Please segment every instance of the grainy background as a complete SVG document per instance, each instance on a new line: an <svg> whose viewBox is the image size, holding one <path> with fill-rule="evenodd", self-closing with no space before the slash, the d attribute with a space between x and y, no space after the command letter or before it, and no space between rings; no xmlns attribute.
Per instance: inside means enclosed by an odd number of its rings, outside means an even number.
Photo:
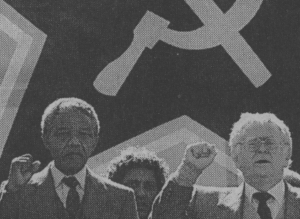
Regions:
<svg viewBox="0 0 300 219"><path fill-rule="evenodd" d="M171 22L169 28L179 31L192 31L204 25L183 0L6 0L6 2L38 28L48 35L40 57L22 101L0 159L0 181L6 179L12 158L25 153L30 153L45 166L51 159L48 151L43 148L40 136L40 126L41 116L45 107L57 98L75 96L85 100L94 106L99 116L101 127L101 139L95 153L96 154L155 127L182 116L186 115L227 140L233 122L237 121L241 112L273 112L290 127L294 144L292 170L300 171L300 134L300 0L265 0L256 16L240 33L273 75L262 87L255 88L227 53L221 46L211 49L190 51L176 48L159 41L152 50L146 48L116 97L102 95L93 86L93 82L101 70L125 51L133 38L133 30L147 11L151 11ZM224 13L230 9L235 0L214 0Z"/></svg>

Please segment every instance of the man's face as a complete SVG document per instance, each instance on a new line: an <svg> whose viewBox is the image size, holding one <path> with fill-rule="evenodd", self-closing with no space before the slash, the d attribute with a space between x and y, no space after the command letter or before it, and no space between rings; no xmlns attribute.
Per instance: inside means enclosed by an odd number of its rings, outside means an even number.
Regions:
<svg viewBox="0 0 300 219"><path fill-rule="evenodd" d="M123 184L133 189L135 193L137 204L138 211L140 219L146 219L148 216L151 210L152 204L155 198L159 191L158 190L157 183L155 179L154 172L151 170L144 168L137 168L130 170L125 176L123 180Z"/></svg>
<svg viewBox="0 0 300 219"><path fill-rule="evenodd" d="M250 179L256 177L273 177L282 178L283 174L283 169L288 166L288 162L291 155L291 151L289 146L287 145L288 139L284 136L276 125L269 123L262 124L254 123L248 127L243 135L242 143L238 145L236 159L235 158L236 165L243 173L244 177Z"/></svg>
<svg viewBox="0 0 300 219"><path fill-rule="evenodd" d="M95 126L93 122L90 118L79 111L75 109L66 109L65 111L61 112L55 117L48 130L49 130L44 138L44 142L46 146L50 151L55 162L55 166L61 171L65 174L72 175L78 172L83 168L94 149L97 143L98 138L95 132Z"/></svg>

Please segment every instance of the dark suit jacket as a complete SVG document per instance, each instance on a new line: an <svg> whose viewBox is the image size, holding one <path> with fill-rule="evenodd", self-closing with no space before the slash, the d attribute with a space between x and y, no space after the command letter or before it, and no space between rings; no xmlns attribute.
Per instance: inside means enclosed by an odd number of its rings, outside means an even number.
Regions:
<svg viewBox="0 0 300 219"><path fill-rule="evenodd" d="M155 219L230 219L237 219L241 218L242 212L242 200L245 199L244 204L250 204L243 194L243 183L238 187L225 188L207 187L200 186L188 187L184 187L177 184L174 180L170 180L165 186L155 200L150 218ZM291 219L300 219L300 189L293 187L287 183L285 183L286 187L285 206L287 206L286 213L286 218Z"/></svg>
<svg viewBox="0 0 300 219"><path fill-rule="evenodd" d="M68 218L68 215L55 190L52 175L48 165L45 169L38 173L33 175L31 179L24 188L17 192L13 193L4 193L4 186L1 190L0 209L0 218L4 219L8 218L13 219L25 218L32 219L59 219ZM84 219L94 219L98 218L105 219L138 219L135 200L133 191L127 187L114 183L107 179L97 176L88 169L86 179L85 193L81 205L81 215L77 218Z"/></svg>

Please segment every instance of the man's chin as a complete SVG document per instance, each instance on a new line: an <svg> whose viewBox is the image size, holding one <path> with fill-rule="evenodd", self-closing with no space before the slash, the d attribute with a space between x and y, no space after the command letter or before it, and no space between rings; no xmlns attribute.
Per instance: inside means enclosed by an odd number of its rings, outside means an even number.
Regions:
<svg viewBox="0 0 300 219"><path fill-rule="evenodd" d="M266 177L270 176L271 173L272 175L273 170L272 172L271 166L266 165L264 166L260 166L256 168L255 168L254 172L257 174L254 174L262 177Z"/></svg>
<svg viewBox="0 0 300 219"><path fill-rule="evenodd" d="M80 171L85 165L86 162L85 161L81 156L78 156L76 159L76 156L70 156L72 157L67 157L62 161L61 165L61 169L63 169L65 174L69 175L73 175Z"/></svg>
<svg viewBox="0 0 300 219"><path fill-rule="evenodd" d="M83 159L84 157L84 155L80 153L67 153L69 154L65 154L63 157L63 159L74 159L72 160Z"/></svg>
<svg viewBox="0 0 300 219"><path fill-rule="evenodd" d="M63 156L63 162L68 163L75 163L73 164L81 163L85 162L85 156L83 154L77 153L71 153L69 154L65 154L67 155Z"/></svg>
<svg viewBox="0 0 300 219"><path fill-rule="evenodd" d="M84 164L80 165L75 166L77 165L71 166L66 167L67 176L68 175L73 175L77 173L81 170L83 169L84 165Z"/></svg>

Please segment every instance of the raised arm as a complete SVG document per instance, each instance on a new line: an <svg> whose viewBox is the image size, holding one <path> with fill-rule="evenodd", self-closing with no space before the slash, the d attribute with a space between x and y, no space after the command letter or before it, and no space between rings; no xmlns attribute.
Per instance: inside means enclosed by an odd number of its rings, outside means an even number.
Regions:
<svg viewBox="0 0 300 219"><path fill-rule="evenodd" d="M151 219L187 219L193 218L194 212L195 212L194 203L196 196L197 191L193 187L203 170L207 168L213 161L216 155L215 146L204 142L192 144L187 146L184 157L181 163L175 173L171 175L165 186L156 198L153 205L151 215L148 217Z"/></svg>
<svg viewBox="0 0 300 219"><path fill-rule="evenodd" d="M28 154L18 157L13 159L11 163L10 169L9 176L8 180L2 183L0 189L0 219L15 219L19 218L18 212L19 202L21 200L20 195L22 189L27 183L30 179L34 173L38 171L41 162L37 161L33 162L32 156Z"/></svg>

